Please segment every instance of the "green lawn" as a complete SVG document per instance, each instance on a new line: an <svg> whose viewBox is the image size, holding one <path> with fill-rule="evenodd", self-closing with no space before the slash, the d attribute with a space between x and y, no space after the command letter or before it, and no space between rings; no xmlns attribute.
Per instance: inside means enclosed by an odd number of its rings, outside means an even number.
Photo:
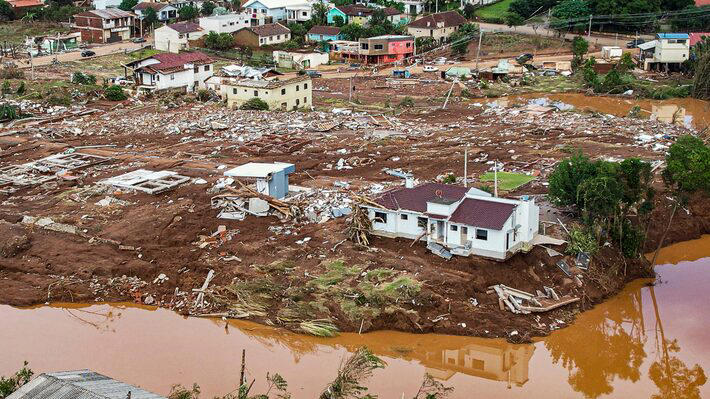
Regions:
<svg viewBox="0 0 710 399"><path fill-rule="evenodd" d="M498 2L481 8L475 11L475 15L485 20L490 19L503 19L508 11L509 7L513 0L502 0Z"/></svg>
<svg viewBox="0 0 710 399"><path fill-rule="evenodd" d="M506 172L497 172L498 184L498 188L505 191L511 191L535 179L535 177L522 174ZM480 176L480 180L486 182L493 182L494 178L494 172L487 172Z"/></svg>

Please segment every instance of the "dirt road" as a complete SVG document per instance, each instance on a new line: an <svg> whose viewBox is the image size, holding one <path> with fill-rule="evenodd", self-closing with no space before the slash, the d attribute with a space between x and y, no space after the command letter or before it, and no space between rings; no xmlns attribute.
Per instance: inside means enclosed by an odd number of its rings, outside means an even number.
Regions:
<svg viewBox="0 0 710 399"><path fill-rule="evenodd" d="M139 49L149 43L118 42L104 45L99 45L89 48L89 50L93 51L97 54L91 57L96 57L118 53ZM32 60L34 66L50 65L55 59L59 62L70 62L87 58L80 55L83 50L78 50L70 52L44 56L36 57ZM15 60L15 62L19 68L30 68L30 59L23 59L21 60Z"/></svg>

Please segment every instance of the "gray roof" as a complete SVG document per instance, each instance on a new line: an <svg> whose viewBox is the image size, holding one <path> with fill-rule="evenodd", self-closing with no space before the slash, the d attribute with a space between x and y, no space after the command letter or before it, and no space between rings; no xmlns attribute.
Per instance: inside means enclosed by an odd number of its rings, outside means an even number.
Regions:
<svg viewBox="0 0 710 399"><path fill-rule="evenodd" d="M165 397L146 391L132 385L118 381L89 370L78 370L41 374L12 394L6 399L126 399L128 392L132 393L130 399L166 399Z"/></svg>

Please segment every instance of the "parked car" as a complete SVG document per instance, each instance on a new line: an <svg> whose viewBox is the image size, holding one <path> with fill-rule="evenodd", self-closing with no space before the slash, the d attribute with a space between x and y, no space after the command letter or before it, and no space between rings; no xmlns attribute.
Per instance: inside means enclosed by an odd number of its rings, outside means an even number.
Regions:
<svg viewBox="0 0 710 399"><path fill-rule="evenodd" d="M430 65L426 65L423 67L423 71L426 72L434 72L438 71L438 68L434 66Z"/></svg>
<svg viewBox="0 0 710 399"><path fill-rule="evenodd" d="M146 39L141 37L136 37L138 38L133 38L132 41L134 43L142 43L146 42Z"/></svg>
<svg viewBox="0 0 710 399"><path fill-rule="evenodd" d="M81 52L81 56L84 57L88 57L95 56L96 54L94 51L90 50L85 50Z"/></svg>
<svg viewBox="0 0 710 399"><path fill-rule="evenodd" d="M312 78L318 78L322 77L322 75L319 71L313 70L307 70L306 69L305 74Z"/></svg>
<svg viewBox="0 0 710 399"><path fill-rule="evenodd" d="M634 40L627 42L626 47L630 49L635 48L637 48L639 44L641 44L645 43L645 40L641 39L634 39Z"/></svg>
<svg viewBox="0 0 710 399"><path fill-rule="evenodd" d="M528 62L534 58L533 54L529 53L524 53L515 58L515 60L518 64L522 65Z"/></svg>

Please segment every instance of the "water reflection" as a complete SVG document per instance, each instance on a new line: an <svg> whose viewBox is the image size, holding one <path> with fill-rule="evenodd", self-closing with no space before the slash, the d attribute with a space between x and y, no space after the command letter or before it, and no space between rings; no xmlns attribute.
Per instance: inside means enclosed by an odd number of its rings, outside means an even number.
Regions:
<svg viewBox="0 0 710 399"><path fill-rule="evenodd" d="M692 127L692 115L686 115L686 108L672 104L666 104L664 105L652 105L651 119L666 123L684 126L689 128Z"/></svg>

